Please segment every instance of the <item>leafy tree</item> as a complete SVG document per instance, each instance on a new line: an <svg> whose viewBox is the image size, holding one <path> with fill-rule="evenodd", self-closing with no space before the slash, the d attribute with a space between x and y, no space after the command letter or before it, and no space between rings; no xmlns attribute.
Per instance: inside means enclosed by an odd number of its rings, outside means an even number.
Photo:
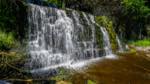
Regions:
<svg viewBox="0 0 150 84"><path fill-rule="evenodd" d="M26 17L27 13L26 15L26 6L24 4L23 0L0 0L0 30L10 33L8 32L15 32L14 34L17 39L22 39L24 37L25 33Z"/></svg>
<svg viewBox="0 0 150 84"><path fill-rule="evenodd" d="M150 9L145 5L145 1L143 0L123 0L122 3L123 9L122 7L123 11L119 17L120 25L124 26L126 28L124 29L125 35L124 33L125 37L125 38L130 39L141 39L145 37L146 36L147 36L146 28L145 26L147 22L147 19L150 15ZM115 29L118 30L120 29ZM122 30L121 32L123 32Z"/></svg>

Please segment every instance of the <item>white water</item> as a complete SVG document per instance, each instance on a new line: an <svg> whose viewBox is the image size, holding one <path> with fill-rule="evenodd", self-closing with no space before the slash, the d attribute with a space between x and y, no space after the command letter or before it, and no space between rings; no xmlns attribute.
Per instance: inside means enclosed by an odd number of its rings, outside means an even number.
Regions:
<svg viewBox="0 0 150 84"><path fill-rule="evenodd" d="M100 27L101 32L102 30L104 44L105 54L106 52L106 58L115 58L115 56L112 52L111 45L108 32L107 32L106 28L102 27Z"/></svg>
<svg viewBox="0 0 150 84"><path fill-rule="evenodd" d="M51 68L55 68L63 66L79 66L79 67L85 64L87 64L87 61L95 59L97 59L102 56L100 55L96 45L95 28L95 24L94 16L93 16L89 14L85 14L84 12L80 13L76 11L72 10L67 10L71 12L66 12L66 11L53 8L44 7L31 4L29 4L28 18L29 20L29 49L28 47L29 55L29 61L27 65L33 72L37 70L46 70ZM113 57L112 52L108 34L105 28L100 27L101 33L103 34L104 46L106 56Z"/></svg>
<svg viewBox="0 0 150 84"><path fill-rule="evenodd" d="M118 42L119 52L123 52L124 50L119 38L117 37L119 36L116 36L117 44Z"/></svg>

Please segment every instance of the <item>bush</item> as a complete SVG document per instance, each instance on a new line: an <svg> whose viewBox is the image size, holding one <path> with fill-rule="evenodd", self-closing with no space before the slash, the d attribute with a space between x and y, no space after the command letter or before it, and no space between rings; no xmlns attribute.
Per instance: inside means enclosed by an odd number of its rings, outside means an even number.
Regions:
<svg viewBox="0 0 150 84"><path fill-rule="evenodd" d="M15 39L12 33L8 33L8 34L4 32L0 31L0 51L2 51L9 50L15 46Z"/></svg>

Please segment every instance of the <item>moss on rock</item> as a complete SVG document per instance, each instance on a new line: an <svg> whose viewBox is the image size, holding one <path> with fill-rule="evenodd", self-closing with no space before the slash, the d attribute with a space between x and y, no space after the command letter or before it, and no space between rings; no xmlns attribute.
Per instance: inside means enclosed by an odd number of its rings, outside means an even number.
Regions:
<svg viewBox="0 0 150 84"><path fill-rule="evenodd" d="M111 45L113 51L116 51L118 47L116 40L116 34L113 28L113 22L106 16L96 16L96 22L102 26L105 27L109 34Z"/></svg>
<svg viewBox="0 0 150 84"><path fill-rule="evenodd" d="M96 30L95 34L96 32L96 43L98 46L98 48L102 49L103 47L103 37L101 32L100 31L99 27L97 25L95 29Z"/></svg>

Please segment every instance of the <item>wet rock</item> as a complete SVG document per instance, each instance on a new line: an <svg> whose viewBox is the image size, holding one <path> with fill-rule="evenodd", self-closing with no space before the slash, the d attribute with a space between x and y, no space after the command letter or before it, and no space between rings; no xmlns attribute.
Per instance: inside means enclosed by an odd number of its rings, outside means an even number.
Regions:
<svg viewBox="0 0 150 84"><path fill-rule="evenodd" d="M0 80L0 84L12 84L3 80Z"/></svg>

